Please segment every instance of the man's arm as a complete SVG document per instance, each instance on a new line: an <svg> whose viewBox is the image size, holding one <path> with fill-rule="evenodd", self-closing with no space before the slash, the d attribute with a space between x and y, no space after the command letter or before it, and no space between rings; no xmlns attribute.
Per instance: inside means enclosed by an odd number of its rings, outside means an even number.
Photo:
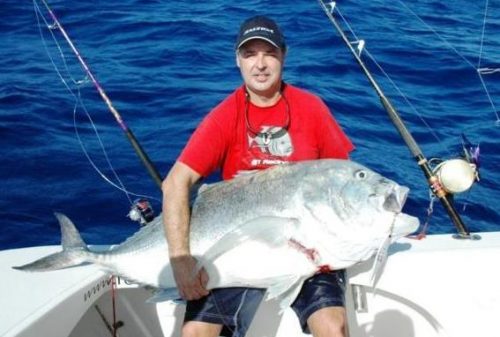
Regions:
<svg viewBox="0 0 500 337"><path fill-rule="evenodd" d="M197 261L191 256L189 244L190 219L189 200L190 189L201 177L197 172L193 170L188 166L180 162L176 162L165 179L162 184L163 200L163 222L165 229L165 233L169 248L169 254L172 268L179 292L182 298L188 300L198 299L209 294L205 287L208 280L208 276L204 270L195 275L194 270Z"/></svg>

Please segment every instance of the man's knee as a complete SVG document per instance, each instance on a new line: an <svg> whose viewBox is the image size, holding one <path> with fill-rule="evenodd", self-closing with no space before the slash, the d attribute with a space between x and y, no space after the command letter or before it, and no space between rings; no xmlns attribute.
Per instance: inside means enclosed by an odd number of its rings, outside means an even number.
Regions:
<svg viewBox="0 0 500 337"><path fill-rule="evenodd" d="M182 328L182 337L218 337L222 329L222 325L204 322L196 321L189 321L185 322Z"/></svg>
<svg viewBox="0 0 500 337"><path fill-rule="evenodd" d="M315 312L311 315L307 321L310 330L314 337L326 337L324 336L333 337L345 337L345 324L346 326L345 309L342 307L326 307L328 308L323 308Z"/></svg>

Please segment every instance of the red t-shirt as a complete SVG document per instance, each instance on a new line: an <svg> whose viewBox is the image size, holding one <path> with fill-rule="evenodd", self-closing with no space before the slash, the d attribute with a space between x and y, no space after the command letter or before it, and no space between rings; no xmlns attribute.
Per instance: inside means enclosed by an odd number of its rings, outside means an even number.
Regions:
<svg viewBox="0 0 500 337"><path fill-rule="evenodd" d="M246 100L244 85L237 89L207 115L194 132L178 160L205 177L218 169L222 170L222 179L230 179L239 171L246 170L263 169L280 163L324 158L346 159L354 147L335 120L326 105L317 96L286 83L279 101L271 107L259 107Z"/></svg>

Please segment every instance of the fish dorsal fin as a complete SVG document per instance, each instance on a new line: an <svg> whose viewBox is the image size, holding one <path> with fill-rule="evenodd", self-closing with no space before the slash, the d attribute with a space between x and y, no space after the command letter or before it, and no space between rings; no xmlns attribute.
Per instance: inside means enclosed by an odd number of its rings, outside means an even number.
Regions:
<svg viewBox="0 0 500 337"><path fill-rule="evenodd" d="M272 247L277 247L286 244L296 231L299 223L297 219L272 216L257 217L239 226L234 230L226 234L206 251L198 263L197 270L201 269L205 264L212 263L223 254L231 250L241 244L250 240L258 241L266 244Z"/></svg>
<svg viewBox="0 0 500 337"><path fill-rule="evenodd" d="M54 214L58 220L60 225L62 238L61 239L61 243L63 250L70 249L86 249L86 245L72 221L64 214L55 212Z"/></svg>
<svg viewBox="0 0 500 337"><path fill-rule="evenodd" d="M91 261L92 257L87 248L78 231L70 219L62 213L55 213L60 225L62 235L61 244L63 248L63 251L51 254L25 265L13 267L14 269L28 271L48 271L61 269L78 265L84 262Z"/></svg>

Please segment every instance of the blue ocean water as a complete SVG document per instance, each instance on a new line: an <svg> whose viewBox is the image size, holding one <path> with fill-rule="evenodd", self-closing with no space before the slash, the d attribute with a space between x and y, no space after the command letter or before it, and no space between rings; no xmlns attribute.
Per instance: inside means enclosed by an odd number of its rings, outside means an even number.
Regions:
<svg viewBox="0 0 500 337"><path fill-rule="evenodd" d="M324 99L357 147L352 158L412 189L404 211L425 220L429 203L428 183L382 108L376 95L324 13L317 1L284 2L255 0L241 2L199 1L122 0L62 1L49 1L52 8L127 124L134 133L162 175L166 174L200 119L241 82L234 60L234 41L240 21L254 14L266 14L275 18L283 28L289 47L285 70L285 80L319 94ZM149 196L155 210L160 211L160 191L150 178L93 86L86 78L58 31L46 29L32 1L3 0L0 6L2 17L0 24L0 142L1 146L0 183L0 249L59 243L60 235L53 211L65 213L73 220L88 243L118 243L137 230L138 224L126 218L131 204L126 194L102 178L85 155L82 144L97 167L116 185L117 181L107 162L106 156L126 189L132 193ZM367 49L377 62L370 61L366 51L363 57L428 158L452 158L459 153L462 133L481 146L481 181L470 191L455 197L456 207L472 232L500 230L499 182L500 178L500 125L496 124L500 101L500 76L498 54L500 47L500 7L492 1L485 15L485 1L373 1L338 1L337 5L358 38L366 40ZM435 202L429 233L454 233L455 229L440 204ZM377 64L388 74L406 99L383 76ZM492 68L480 81L476 68ZM77 86L84 105L75 105ZM61 49L53 42L51 32L55 35ZM99 139L105 145L105 155L100 147ZM68 91L61 77L74 92Z"/></svg>

